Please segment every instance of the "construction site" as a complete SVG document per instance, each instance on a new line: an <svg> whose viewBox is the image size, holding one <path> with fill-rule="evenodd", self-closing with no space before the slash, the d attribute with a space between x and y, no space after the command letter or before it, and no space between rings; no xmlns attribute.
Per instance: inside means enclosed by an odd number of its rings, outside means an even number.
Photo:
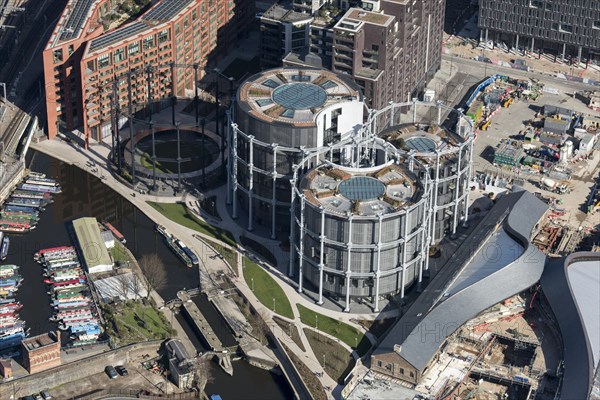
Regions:
<svg viewBox="0 0 600 400"><path fill-rule="evenodd" d="M553 322L541 317L540 313L533 305L534 294L527 292L509 299L491 308L476 318L470 321L446 340L436 358L424 374L422 382L416 389L428 393L436 398L489 400L506 398L518 400L537 399L552 399L557 388L556 379L548 375L546 371L556 371L560 357L559 348L553 333Z"/></svg>

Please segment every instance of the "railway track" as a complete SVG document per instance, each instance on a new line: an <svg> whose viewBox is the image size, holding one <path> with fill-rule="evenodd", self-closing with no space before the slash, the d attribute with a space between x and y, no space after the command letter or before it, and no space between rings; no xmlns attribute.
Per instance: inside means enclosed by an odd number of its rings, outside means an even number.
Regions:
<svg viewBox="0 0 600 400"><path fill-rule="evenodd" d="M30 116L24 111L19 108L17 112L14 116L10 122L7 128L0 137L0 139L4 144L4 153L13 153L18 145L19 133L19 129L23 124L23 122Z"/></svg>

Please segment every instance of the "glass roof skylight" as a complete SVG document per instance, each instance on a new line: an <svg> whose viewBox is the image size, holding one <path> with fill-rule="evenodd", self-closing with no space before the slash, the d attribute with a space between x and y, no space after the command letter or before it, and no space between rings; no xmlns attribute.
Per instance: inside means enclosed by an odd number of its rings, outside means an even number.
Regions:
<svg viewBox="0 0 600 400"><path fill-rule="evenodd" d="M340 183L338 188L340 193L349 200L356 201L358 200L363 201L375 199L379 197L385 193L385 185L377 179L363 176L360 176L351 178Z"/></svg>
<svg viewBox="0 0 600 400"><path fill-rule="evenodd" d="M316 85L308 83L289 83L276 88L272 93L272 97L275 102L287 109L294 110L302 110L320 107L327 101L327 94L324 89Z"/></svg>

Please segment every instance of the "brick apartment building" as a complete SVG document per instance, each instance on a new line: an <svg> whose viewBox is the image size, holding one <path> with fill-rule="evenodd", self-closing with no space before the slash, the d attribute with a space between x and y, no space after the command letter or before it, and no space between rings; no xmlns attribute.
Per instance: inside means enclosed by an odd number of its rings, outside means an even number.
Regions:
<svg viewBox="0 0 600 400"><path fill-rule="evenodd" d="M27 371L31 374L61 365L60 342L60 332L55 333L47 333L28 338L22 341L23 357L23 365Z"/></svg>
<svg viewBox="0 0 600 400"><path fill-rule="evenodd" d="M356 83L363 89L366 103L370 108L381 108L391 101L408 101L419 94L440 67L442 38L445 9L445 0L376 0L354 1L343 0L331 2L335 7L318 0L320 6L307 24L308 33L303 48L299 44L301 23L292 24L295 29L284 29L292 16L297 22L302 14L306 16L309 0L295 0L287 5L278 4L280 19L280 36L283 42L290 41L294 44L289 51L285 47L283 64L293 66L303 65L324 67L338 73L351 75ZM263 64L269 53L266 41L275 36L274 18L269 9L261 19L261 30L265 33L261 43L263 50ZM283 14L281 7L289 7L290 12Z"/></svg>
<svg viewBox="0 0 600 400"><path fill-rule="evenodd" d="M504 44L508 47L526 50L532 52L540 52L554 54L564 59L571 57L576 57L580 60L585 59L600 60L600 0L479 0L479 15L480 41L493 41L497 44Z"/></svg>
<svg viewBox="0 0 600 400"><path fill-rule="evenodd" d="M118 0L70 0L58 22L43 53L44 75L46 86L47 124L49 137L54 139L59 129L71 130L82 127L87 146L89 139L99 140L110 135L111 108L110 103L114 90L112 84L116 79L119 83L118 92L120 108L127 109L130 99L133 104L142 105L147 103L149 85L153 101L170 96L184 96L186 91L194 88L195 70L189 66L197 63L199 71L199 79L203 78L203 69L214 64L247 28L254 18L253 2L242 0L158 0L136 19L114 29L105 31L106 19L122 1ZM131 99L128 92L129 82L132 88Z"/></svg>

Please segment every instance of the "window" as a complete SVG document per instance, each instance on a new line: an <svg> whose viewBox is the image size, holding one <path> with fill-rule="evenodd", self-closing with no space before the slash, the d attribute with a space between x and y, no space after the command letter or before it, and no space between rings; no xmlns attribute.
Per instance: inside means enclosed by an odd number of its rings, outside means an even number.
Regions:
<svg viewBox="0 0 600 400"><path fill-rule="evenodd" d="M530 3L530 7L535 8L540 8L544 6L543 1L537 0L531 0Z"/></svg>
<svg viewBox="0 0 600 400"><path fill-rule="evenodd" d="M351 282L353 287L358 288L358 279L352 279Z"/></svg>
<svg viewBox="0 0 600 400"><path fill-rule="evenodd" d="M393 364L389 363L386 364L386 369L391 372L393 372Z"/></svg>
<svg viewBox="0 0 600 400"><path fill-rule="evenodd" d="M400 368L400 374L404 375L405 373L404 368Z"/></svg>
<svg viewBox="0 0 600 400"><path fill-rule="evenodd" d="M334 275L330 274L327 274L326 277L327 282L331 284L335 283L334 282Z"/></svg>
<svg viewBox="0 0 600 400"><path fill-rule="evenodd" d="M560 27L560 31L567 33L573 33L573 26L571 25L565 24L561 24Z"/></svg>
<svg viewBox="0 0 600 400"><path fill-rule="evenodd" d="M63 61L63 53L62 49L58 49L53 51L53 61L54 63L58 63Z"/></svg>
<svg viewBox="0 0 600 400"><path fill-rule="evenodd" d="M410 371L410 377L413 378L414 378L414 372L412 371Z"/></svg>
<svg viewBox="0 0 600 400"><path fill-rule="evenodd" d="M160 44L165 42L169 40L169 33L168 29L165 29L158 34L158 43Z"/></svg>
<svg viewBox="0 0 600 400"><path fill-rule="evenodd" d="M110 56L109 54L105 54L98 57L98 67L99 69L104 68L110 65Z"/></svg>
<svg viewBox="0 0 600 400"><path fill-rule="evenodd" d="M147 50L152 48L155 46L154 41L154 36L150 36L143 39L143 46L144 50Z"/></svg>
<svg viewBox="0 0 600 400"><path fill-rule="evenodd" d="M595 29L600 29L600 20L596 20L598 21L593 21L592 27Z"/></svg>
<svg viewBox="0 0 600 400"><path fill-rule="evenodd" d="M114 57L114 61L115 63L123 61L126 57L124 48L122 48L117 50L116 50L113 55Z"/></svg>
<svg viewBox="0 0 600 400"><path fill-rule="evenodd" d="M128 52L129 56L133 56L139 53L140 51L140 44L138 40L137 42L131 43L128 47Z"/></svg>
<svg viewBox="0 0 600 400"><path fill-rule="evenodd" d="M70 56L72 55L74 51L74 47L73 45L69 45L68 48L68 55Z"/></svg>
<svg viewBox="0 0 600 400"><path fill-rule="evenodd" d="M381 360L377 360L377 365L378 367L382 367L382 361Z"/></svg>

